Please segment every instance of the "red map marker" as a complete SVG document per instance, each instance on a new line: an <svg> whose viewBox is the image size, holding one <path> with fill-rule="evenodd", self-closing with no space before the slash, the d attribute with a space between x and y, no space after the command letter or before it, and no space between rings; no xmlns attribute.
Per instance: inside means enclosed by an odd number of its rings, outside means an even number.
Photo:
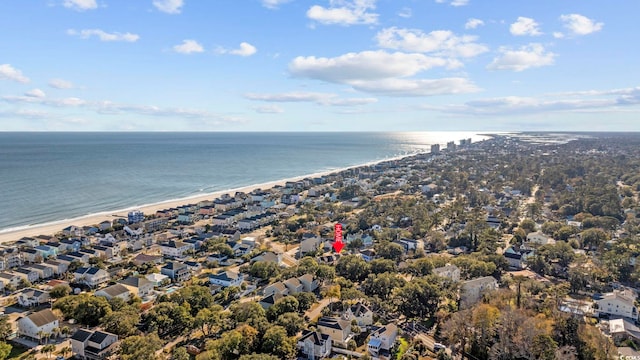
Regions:
<svg viewBox="0 0 640 360"><path fill-rule="evenodd" d="M334 229L334 242L333 247L336 252L339 253L344 247L343 239L342 234L342 226L340 223L336 223Z"/></svg>

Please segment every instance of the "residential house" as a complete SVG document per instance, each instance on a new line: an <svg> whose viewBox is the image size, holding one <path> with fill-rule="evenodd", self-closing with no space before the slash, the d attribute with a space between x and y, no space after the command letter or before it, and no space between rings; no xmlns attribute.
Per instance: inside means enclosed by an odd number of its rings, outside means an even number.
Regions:
<svg viewBox="0 0 640 360"><path fill-rule="evenodd" d="M627 340L631 340L637 343L640 343L640 328L630 321L626 319L621 318L619 319L615 319L609 320L609 333L617 344ZM620 359L624 359L621 356Z"/></svg>
<svg viewBox="0 0 640 360"><path fill-rule="evenodd" d="M202 266L200 262L194 261L185 261L184 263L191 272L197 273L201 271L202 270Z"/></svg>
<svg viewBox="0 0 640 360"><path fill-rule="evenodd" d="M56 247L51 246L47 245L39 245L35 247L34 248L42 258L43 259L47 259L51 257L56 257L58 254L58 248Z"/></svg>
<svg viewBox="0 0 640 360"><path fill-rule="evenodd" d="M337 318L327 317L323 317L318 320L317 325L317 329L321 334L327 335L331 338L332 342L344 347L346 347L348 342L352 337L351 328L351 323L350 321Z"/></svg>
<svg viewBox="0 0 640 360"><path fill-rule="evenodd" d="M16 246L21 247L29 248L33 248L39 245L39 240L31 237L23 237L17 241L15 242Z"/></svg>
<svg viewBox="0 0 640 360"><path fill-rule="evenodd" d="M602 294L598 294L594 295L594 302L595 314L599 316L606 315L612 317L623 317L635 320L638 320L638 310L635 305L636 296L631 290L625 289L620 290L614 290L613 292Z"/></svg>
<svg viewBox="0 0 640 360"><path fill-rule="evenodd" d="M555 240L554 239L539 231L536 232L528 233L526 238L528 242L541 245L554 244Z"/></svg>
<svg viewBox="0 0 640 360"><path fill-rule="evenodd" d="M74 239L62 239L61 241L60 239L60 244L59 253L68 252L76 252L80 250L82 244L80 240Z"/></svg>
<svg viewBox="0 0 640 360"><path fill-rule="evenodd" d="M463 282L461 287L460 302L460 308L465 309L470 307L474 304L480 300L483 294L489 291L496 290L498 286L497 280L491 276L486 276L484 277L478 278L466 281Z"/></svg>
<svg viewBox="0 0 640 360"><path fill-rule="evenodd" d="M21 336L31 338L39 341L43 336L43 334L52 334L54 328L59 328L59 320L51 310L52 309L45 309L40 311L39 311L18 319L18 335Z"/></svg>
<svg viewBox="0 0 640 360"><path fill-rule="evenodd" d="M149 263L156 264L161 264L163 261L163 257L158 255L137 254L132 261L136 266L138 266Z"/></svg>
<svg viewBox="0 0 640 360"><path fill-rule="evenodd" d="M22 259L27 263L35 263L40 262L44 259L43 258L38 251L32 248L25 248L21 250Z"/></svg>
<svg viewBox="0 0 640 360"><path fill-rule="evenodd" d="M273 294L279 294L284 296L289 295L289 290L285 285L283 282L279 281L269 285L264 288L263 293L266 296Z"/></svg>
<svg viewBox="0 0 640 360"><path fill-rule="evenodd" d="M131 276L121 281L118 283L126 287L132 294L140 298L144 298L151 294L152 294L154 286L152 282L145 278L141 277L135 277Z"/></svg>
<svg viewBox="0 0 640 360"><path fill-rule="evenodd" d="M291 278L289 279L288 279L283 282L289 291L290 294L294 294L299 293L304 291L304 287L300 280L296 278Z"/></svg>
<svg viewBox="0 0 640 360"><path fill-rule="evenodd" d="M367 306L360 302L356 302L358 303L349 306L343 314L343 319L351 321L356 320L358 326L363 327L369 326L373 324L373 313Z"/></svg>
<svg viewBox="0 0 640 360"><path fill-rule="evenodd" d="M242 273L238 273L231 271L223 271L216 274L209 275L209 282L215 285L219 285L223 287L240 286L244 280L244 276Z"/></svg>
<svg viewBox="0 0 640 360"><path fill-rule="evenodd" d="M167 263L166 265L161 268L161 274L168 276L173 282L180 282L185 281L191 278L191 273L186 265L182 263L172 261Z"/></svg>
<svg viewBox="0 0 640 360"><path fill-rule="evenodd" d="M28 265L23 267L26 269L31 270L37 272L38 274L39 279L48 279L54 276L54 270L50 267L43 264L32 264L34 265Z"/></svg>
<svg viewBox="0 0 640 360"><path fill-rule="evenodd" d="M298 277L298 279L303 286L303 291L308 292L312 292L318 289L319 285L319 284L316 278L311 274L305 274L303 275Z"/></svg>
<svg viewBox="0 0 640 360"><path fill-rule="evenodd" d="M108 229L112 227L112 222L109 220L104 220L98 224L100 230L103 231Z"/></svg>
<svg viewBox="0 0 640 360"><path fill-rule="evenodd" d="M362 249L364 250L360 250L359 253L360 257L366 262L370 262L374 259L376 254L374 250L372 249Z"/></svg>
<svg viewBox="0 0 640 360"><path fill-rule="evenodd" d="M53 272L54 275L59 276L66 273L68 270L68 263L62 261L54 260L48 260L41 265L46 266L47 266L51 268Z"/></svg>
<svg viewBox="0 0 640 360"><path fill-rule="evenodd" d="M265 296L259 301L259 303L265 310L274 305L278 300L282 299L285 295L276 292Z"/></svg>
<svg viewBox="0 0 640 360"><path fill-rule="evenodd" d="M516 246L509 246L503 253L504 258L506 259L511 269L519 270L524 269L527 265L527 259L533 256L535 252L534 249L523 246L520 247Z"/></svg>
<svg viewBox="0 0 640 360"><path fill-rule="evenodd" d="M160 247L162 255L168 258L176 259L179 258L184 258L186 252L191 251L189 250L194 250L194 246L191 244L185 243L181 241L168 241L170 242L160 244Z"/></svg>
<svg viewBox="0 0 640 360"><path fill-rule="evenodd" d="M18 304L23 307L35 307L44 304L48 303L50 299L48 292L39 290L34 288L25 288L18 293L17 300Z"/></svg>
<svg viewBox="0 0 640 360"><path fill-rule="evenodd" d="M12 272L14 273L30 283L34 283L38 281L40 279L39 274L39 273L34 270L25 268L26 267L22 267L15 270Z"/></svg>
<svg viewBox="0 0 640 360"><path fill-rule="evenodd" d="M74 282L88 286L92 288L98 287L100 285L106 283L110 280L110 276L108 272L102 269L94 267L79 267L73 274L74 278Z"/></svg>
<svg viewBox="0 0 640 360"><path fill-rule="evenodd" d="M270 262L275 263L278 265L282 265L282 254L277 254L273 252L268 251L256 256L250 260L250 263L254 263L258 261L265 262Z"/></svg>
<svg viewBox="0 0 640 360"><path fill-rule="evenodd" d="M0 273L0 280L3 284L3 288L8 286L11 285L14 289L18 287L22 278L22 277L12 272L4 272Z"/></svg>
<svg viewBox="0 0 640 360"><path fill-rule="evenodd" d="M370 335L370 339L367 346L369 351L372 355L377 357L382 354L389 354L395 343L398 333L398 329L396 325L392 323L390 323L384 326L373 329Z"/></svg>
<svg viewBox="0 0 640 360"><path fill-rule="evenodd" d="M125 301L129 300L131 296L131 291L125 286L121 284L115 284L110 286L106 287L95 292L94 296L100 296L104 297L108 300L115 298L120 298Z"/></svg>
<svg viewBox="0 0 640 360"><path fill-rule="evenodd" d="M300 258L304 257L307 253L317 251L321 247L322 243L322 238L314 234L307 233L303 235L303 238L300 243L299 250L299 256Z"/></svg>
<svg viewBox="0 0 640 360"><path fill-rule="evenodd" d="M301 337L297 340L297 347L306 359L313 360L326 358L330 356L332 345L331 336L315 331L304 330Z"/></svg>
<svg viewBox="0 0 640 360"><path fill-rule="evenodd" d="M117 335L101 331L93 331L82 329L78 329L71 338L71 347L74 358L92 360L101 360L109 358L114 351L117 344L118 339Z"/></svg>
<svg viewBox="0 0 640 360"><path fill-rule="evenodd" d="M460 270L457 266L449 264L445 266L433 269L434 270L432 272L436 275L446 278L450 279L451 281L456 282L460 281Z"/></svg>
<svg viewBox="0 0 640 360"><path fill-rule="evenodd" d="M79 262L85 265L88 265L91 254L82 251L81 249L80 251L67 253L66 256L71 258L71 259ZM59 260L62 257L58 257Z"/></svg>
<svg viewBox="0 0 640 360"><path fill-rule="evenodd" d="M0 272L8 269L17 267L22 265L23 261L21 256L20 251L17 247L9 247L5 248L0 248Z"/></svg>
<svg viewBox="0 0 640 360"><path fill-rule="evenodd" d="M169 276L163 274L157 273L153 273L145 275L145 279L149 280L151 282L154 287L158 287L162 286L166 283L170 283L170 279Z"/></svg>
<svg viewBox="0 0 640 360"><path fill-rule="evenodd" d="M207 262L216 263L220 264L228 260L228 256L222 254L216 253L218 254L212 254L208 256L206 260Z"/></svg>

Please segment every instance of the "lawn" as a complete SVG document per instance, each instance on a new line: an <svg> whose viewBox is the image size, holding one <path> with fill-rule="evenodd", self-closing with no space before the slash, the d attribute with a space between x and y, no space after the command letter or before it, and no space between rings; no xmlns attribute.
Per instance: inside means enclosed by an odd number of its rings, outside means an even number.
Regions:
<svg viewBox="0 0 640 360"><path fill-rule="evenodd" d="M409 347L409 343L408 342L405 338L401 337L399 339L399 345L396 358L398 360L400 360Z"/></svg>

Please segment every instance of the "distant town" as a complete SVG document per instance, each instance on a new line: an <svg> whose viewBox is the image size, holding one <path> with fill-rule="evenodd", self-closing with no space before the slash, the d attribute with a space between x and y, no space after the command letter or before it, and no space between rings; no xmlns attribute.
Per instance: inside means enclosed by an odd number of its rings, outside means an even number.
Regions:
<svg viewBox="0 0 640 360"><path fill-rule="evenodd" d="M640 135L639 134L502 134L474 144L470 138L431 147L430 152L247 192L239 192L152 213L131 210L127 217L112 217L91 226L68 226L55 233L23 238L0 245L0 286L3 313L0 317L0 359L238 359L242 360L323 359L640 359L640 327L638 317L640 206ZM338 252L333 248L335 224L341 224L345 248Z"/></svg>

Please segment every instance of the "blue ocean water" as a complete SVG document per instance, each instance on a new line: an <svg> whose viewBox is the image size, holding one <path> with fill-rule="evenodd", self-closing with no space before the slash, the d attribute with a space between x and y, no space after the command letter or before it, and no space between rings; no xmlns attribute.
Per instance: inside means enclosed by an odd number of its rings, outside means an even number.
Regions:
<svg viewBox="0 0 640 360"><path fill-rule="evenodd" d="M471 137L476 141L486 138L472 133L449 132L397 133L170 133L159 132L139 133L95 133L77 132L22 133L0 133L0 232L107 211L111 211L278 180L381 160L399 156L429 151L429 145Z"/></svg>

